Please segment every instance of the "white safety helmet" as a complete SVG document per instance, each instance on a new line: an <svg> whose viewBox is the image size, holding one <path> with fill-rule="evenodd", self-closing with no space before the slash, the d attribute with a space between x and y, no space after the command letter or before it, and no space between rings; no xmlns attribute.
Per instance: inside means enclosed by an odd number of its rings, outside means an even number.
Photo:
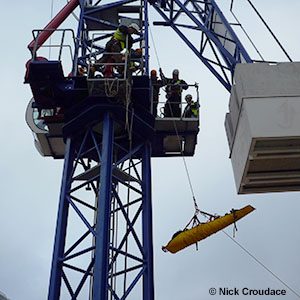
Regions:
<svg viewBox="0 0 300 300"><path fill-rule="evenodd" d="M127 27L133 28L136 32L137 34L140 30L139 26L136 24L136 23L132 23Z"/></svg>
<svg viewBox="0 0 300 300"><path fill-rule="evenodd" d="M178 76L179 76L179 70L178 69L174 69L172 74Z"/></svg>
<svg viewBox="0 0 300 300"><path fill-rule="evenodd" d="M192 95L191 94L187 94L185 97L185 100L188 102L192 100Z"/></svg>

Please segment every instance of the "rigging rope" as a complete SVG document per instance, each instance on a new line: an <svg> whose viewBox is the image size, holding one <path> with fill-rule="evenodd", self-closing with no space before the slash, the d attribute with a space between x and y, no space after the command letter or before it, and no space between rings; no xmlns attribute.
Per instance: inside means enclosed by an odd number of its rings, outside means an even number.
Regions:
<svg viewBox="0 0 300 300"><path fill-rule="evenodd" d="M173 123L177 138L180 149L181 155L183 160L185 171L187 176L188 182L192 196L195 209L195 215L197 215L200 211L198 207L198 206L195 195L191 179L187 165L183 152L180 139L175 121L173 119ZM150 19L149 22L149 27L150 35L153 45L154 51L159 68L161 69L161 66L157 50L154 39L152 33L150 25ZM171 111L173 117L173 113L171 109Z"/></svg>
<svg viewBox="0 0 300 300"><path fill-rule="evenodd" d="M150 25L150 21L149 23L149 27L148 27L149 29L151 40L153 44L154 51L156 58L159 68L161 68L161 66L159 58L155 44L154 37L153 39L152 31Z"/></svg>
<svg viewBox="0 0 300 300"><path fill-rule="evenodd" d="M200 212L196 199L192 183L190 175L184 155L182 147L182 145L178 131L177 126L174 119L172 109L170 110L173 118L173 123L177 138L180 149L180 152L183 160L184 166L188 181L190 189L192 196L194 206L195 210L194 217Z"/></svg>
<svg viewBox="0 0 300 300"><path fill-rule="evenodd" d="M287 284L279 277L266 266L258 259L248 250L233 238L225 231L223 230L221 231L230 239L239 247L249 256L257 263L273 276L275 278L280 282L288 289L299 298L300 298L300 294L299 294L292 288Z"/></svg>
<svg viewBox="0 0 300 300"><path fill-rule="evenodd" d="M241 23L236 16L233 11L233 0L232 0L231 7L230 6L230 11L236 21L241 28L244 33L250 42L261 59L263 61L265 61L262 55L250 37L250 36L247 32L244 27Z"/></svg>
<svg viewBox="0 0 300 300"><path fill-rule="evenodd" d="M203 214L207 219L214 217L216 217L207 213L199 210L198 205L196 200L192 183L190 175L181 145L180 137L178 131L177 126L173 118L173 123L176 134L180 148L181 155L183 160L184 166L192 196L195 209L195 213L190 222L186 225L185 230L193 221L193 225L197 223L197 221L200 223L197 217L199 213ZM267 267L248 250L227 233L226 231L222 230L223 233L257 263L262 267L281 283L289 290L300 299L300 294L299 294L279 277ZM154 39L149 25L150 36L153 44L154 50L159 67L161 68L158 54L156 49ZM264 60L258 49L257 49L244 29L242 25L240 26L252 44L262 60ZM292 61L291 59L272 32L271 32L273 36L279 44L287 56L290 61ZM236 224L234 224L234 231L237 231ZM240 23L235 16L232 11L232 13L238 23ZM233 0L232 0L231 5L231 11L233 4ZM252 5L253 5L250 0L246 0ZM270 30L266 23L263 21L269 30ZM260 16L258 12L256 13ZM171 112L173 114L172 109Z"/></svg>
<svg viewBox="0 0 300 300"><path fill-rule="evenodd" d="M279 40L271 29L270 27L259 12L252 2L251 0L246 0L252 8L262 22L265 26L278 45L281 49L290 62L294 62L293 61L283 46L280 42ZM233 6L233 0L231 1L230 10L232 10Z"/></svg>
<svg viewBox="0 0 300 300"><path fill-rule="evenodd" d="M256 13L260 19L266 27L279 46L282 50L286 56L289 60L291 62L293 61L278 39L266 22L256 8L250 0L247 0L250 5Z"/></svg>
<svg viewBox="0 0 300 300"><path fill-rule="evenodd" d="M180 146L182 157L184 162L185 168L189 182L191 191L192 192L195 209L195 214L185 228L186 229L192 222L194 226L195 225L199 225L200 223L197 217L198 213L202 213L208 220L210 215L199 210L195 197L193 188L189 173L183 152L181 146L180 139L175 121L174 119L173 121L174 127ZM239 243L225 231L223 230L221 231L229 238L245 252L261 266L280 282L295 295L300 298L300 294L299 294L292 288L281 279L258 259L248 250ZM198 251L198 246L196 243L196 248ZM235 232L237 230L235 226L234 228ZM198 220L199 224L196 224ZM171 112L172 114L172 109Z"/></svg>
<svg viewBox="0 0 300 300"><path fill-rule="evenodd" d="M128 160L128 173L129 178L127 190L127 194L126 213L129 218L130 208L130 200L131 192L130 188L131 178L131 169L133 168L132 153L132 131L133 123L134 111L132 111L131 118L129 126L127 130L128 131L129 147L129 152L130 154ZM127 287L127 272L125 272L124 275L123 287L123 291L125 294ZM127 270L128 264L128 256L125 254L124 257L124 270ZM128 241L129 235L126 236L125 249L125 253L127 253L128 253ZM130 230L130 226L127 223L125 235ZM127 114L129 111L129 107L126 107L127 110Z"/></svg>
<svg viewBox="0 0 300 300"><path fill-rule="evenodd" d="M240 243L233 238L235 237L231 237L225 230L221 230L227 237L241 249L249 256L258 264L262 267L275 278L281 283L289 290L299 298L300 298L300 294L298 293L291 287L285 282L269 268L264 264L247 249ZM210 219L208 218L210 217L206 216L207 219Z"/></svg>

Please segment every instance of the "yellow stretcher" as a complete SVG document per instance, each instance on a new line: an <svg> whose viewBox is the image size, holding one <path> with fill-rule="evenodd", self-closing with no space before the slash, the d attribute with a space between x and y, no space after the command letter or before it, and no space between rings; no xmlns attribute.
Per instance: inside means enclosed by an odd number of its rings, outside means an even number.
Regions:
<svg viewBox="0 0 300 300"><path fill-rule="evenodd" d="M175 253L191 245L200 241L217 232L234 223L256 209L249 205L241 209L237 210L232 210L231 213L220 217L217 217L213 220L206 223L202 223L190 229L183 231L171 239L167 245L162 247L162 251L168 252Z"/></svg>

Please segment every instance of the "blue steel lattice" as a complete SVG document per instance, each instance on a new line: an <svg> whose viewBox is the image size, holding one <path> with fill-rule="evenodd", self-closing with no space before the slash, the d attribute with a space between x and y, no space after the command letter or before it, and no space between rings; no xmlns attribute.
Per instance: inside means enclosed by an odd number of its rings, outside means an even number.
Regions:
<svg viewBox="0 0 300 300"><path fill-rule="evenodd" d="M148 33L148 8L147 1L124 0L101 4L100 1L90 3L87 7L82 0L80 5L81 5L79 21L76 42L73 69L73 74L76 74L78 65L87 67L91 58L98 58L105 50L105 45L108 39L112 37L113 33L118 27L120 25L118 15L118 8L122 14L126 16L127 13L129 19L133 17L139 20L140 31L137 38L134 39L134 43L140 47L145 49L145 53L143 59L144 67L140 75L149 74L149 56ZM94 37L96 30L106 32L100 36ZM122 11L121 7L125 7L125 11Z"/></svg>
<svg viewBox="0 0 300 300"><path fill-rule="evenodd" d="M60 299L62 295L68 299L121 299L125 299L130 295L149 300L154 299L153 283L152 223L151 200L151 182L150 161L151 153L150 144L146 141L139 143L132 149L126 149L114 139L114 121L108 113L104 115L102 130L94 129L98 126L91 127L85 131L84 135L72 138L68 138L58 215L48 300Z"/></svg>
<svg viewBox="0 0 300 300"><path fill-rule="evenodd" d="M184 1L176 0L151 1L152 5L165 22L154 22L155 25L170 26L202 62L214 75L229 92L232 84L231 80L237 63L252 63L252 60L245 49L220 9L214 0L206 0L202 1L188 0ZM200 41L192 41L192 37L191 33L199 32Z"/></svg>
<svg viewBox="0 0 300 300"><path fill-rule="evenodd" d="M112 1L102 5L100 1L71 1L74 7L81 5L74 51L72 76L64 78L59 61L34 61L37 56L36 51L42 45L34 40L32 51L33 60L27 81L36 89L36 104L39 110L45 109L45 102L50 108L64 107L66 114L74 109L76 117L72 116L76 130L69 130L70 119L64 125L64 138L66 142L65 160L59 206L48 299L89 299L93 300L122 299L137 299L154 300L151 189L151 148L148 134L135 138L135 133L125 132L128 143L123 143L113 126L120 127L119 119L124 118L125 106L118 114L108 98L104 96L99 97L89 94L86 77L78 77L78 66L89 67L92 59L96 60L101 57L106 43L119 25L119 13L137 16L141 30L134 43L144 47L144 53L141 71L134 79L137 85L133 87L131 99L123 99L123 104L129 100L141 105L142 100L149 100L150 88L141 81L149 82L148 2L130 0ZM252 62L249 56L220 10L214 0L198 1L183 1L177 0L156 2L152 0L152 5L165 22L155 22L155 24L171 27L223 85L227 90L231 89L231 77L238 62ZM91 100L91 103L109 102L96 119L93 114L98 113L91 108L85 116L77 105ZM44 84L39 74L42 70L53 93L43 94ZM136 105L135 110L140 120L145 120L144 116L151 113L143 111L147 106ZM191 39L189 32L199 33L200 40L199 47ZM49 79L47 67L53 71L55 80ZM101 35L95 37L95 31L102 31ZM149 121L145 129L152 126Z"/></svg>

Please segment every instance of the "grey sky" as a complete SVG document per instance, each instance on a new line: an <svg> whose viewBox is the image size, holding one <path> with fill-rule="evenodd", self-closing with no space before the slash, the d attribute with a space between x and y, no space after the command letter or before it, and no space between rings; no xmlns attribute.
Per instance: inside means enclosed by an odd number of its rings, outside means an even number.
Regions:
<svg viewBox="0 0 300 300"><path fill-rule="evenodd" d="M34 148L32 135L24 120L25 109L31 97L30 87L23 85L24 66L30 55L26 47L31 39L31 29L44 27L50 17L50 1L29 0L25 1L7 1L0 12L2 42L1 47L2 67L0 72L2 93L0 116L1 157L0 164L1 187L0 210L0 289L12 300L37 300L46 299L51 258L62 167L62 162L51 159L42 158ZM223 123L228 104L229 95L186 46L177 37L171 30L152 29L161 65L166 75L170 74L173 68L179 68L181 76L189 83L199 82L201 101L201 125L195 157L187 160L196 196L201 209L214 213L225 213L233 207L238 208L250 204L257 208L255 212L239 222L236 240L240 243L284 281L300 294L300 275L299 193L286 193L238 196L236 192ZM181 159L153 159L154 252L155 256L155 278L156 298L178 300L221 299L225 296L210 296L208 292L210 287L267 288L281 289L286 288L222 233L217 234L200 243L198 251L191 247L175 255L162 252L160 247L168 241L172 233L185 225L194 212L191 195ZM299 19L300 3L294 0L282 1L266 0L262 2L254 2L295 61L300 61L300 42ZM239 16L268 60L287 60L274 46L258 24L258 19L251 15L245 1L236 0ZM54 0L56 12L67 1ZM152 49L151 67L159 68ZM289 300L298 299L290 291L283 299ZM221 7L228 8L231 1L219 1ZM232 227L225 231L232 235ZM245 299L242 295L233 299ZM267 299L279 299L274 296ZM151 21L155 20L151 13Z"/></svg>

